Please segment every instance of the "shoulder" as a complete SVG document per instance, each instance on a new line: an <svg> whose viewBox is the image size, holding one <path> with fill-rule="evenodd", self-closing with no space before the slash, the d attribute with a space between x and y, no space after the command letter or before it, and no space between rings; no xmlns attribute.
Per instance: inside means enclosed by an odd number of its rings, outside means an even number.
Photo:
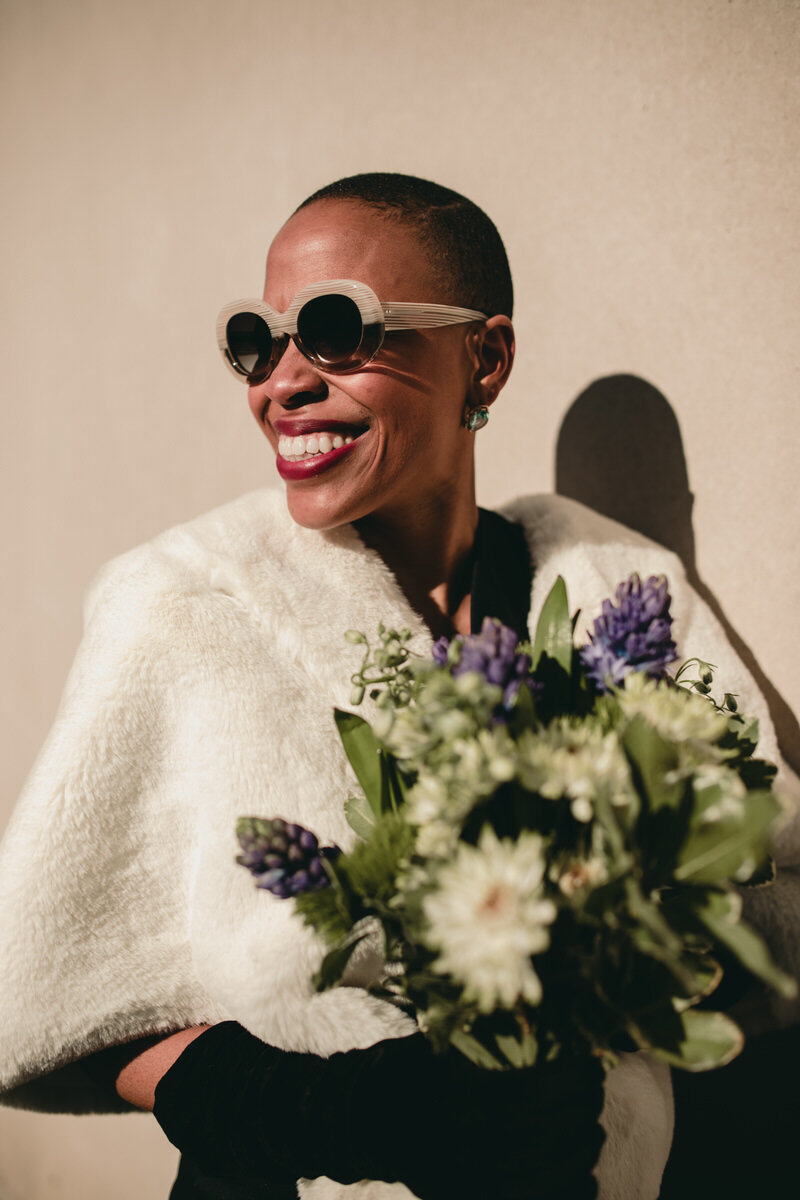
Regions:
<svg viewBox="0 0 800 1200"><path fill-rule="evenodd" d="M635 572L642 578L665 575L670 590L673 631L681 660L696 656L714 664L716 689L736 693L743 711L758 717L761 729L760 754L775 760L778 756L775 734L765 701L748 670L734 650L719 621L691 585L679 556L643 535L568 498L554 495L531 495L514 500L500 511L509 519L520 523L526 531L534 568L531 614L532 629L551 588L559 575L565 580L571 613L579 609L578 636L585 641L605 599L612 598L619 584Z"/></svg>
<svg viewBox="0 0 800 1200"><path fill-rule="evenodd" d="M266 607L274 607L282 621L312 594L314 613L337 583L350 596L354 586L375 587L376 556L364 547L352 525L321 532L298 525L290 516L282 490L265 488L244 495L187 522L171 527L155 538L115 558L99 570L86 594L84 613L87 623L106 605L126 605L149 617L155 609L213 594L231 597L264 616Z"/></svg>
<svg viewBox="0 0 800 1200"><path fill-rule="evenodd" d="M590 611L614 592L619 583L635 571L641 576L667 575L673 595L681 604L689 589L684 568L676 554L641 534L566 497L543 494L517 498L501 510L504 515L522 525L526 532L535 571L535 586L549 588L559 574L565 578L573 601Z"/></svg>
<svg viewBox="0 0 800 1200"><path fill-rule="evenodd" d="M156 633L162 623L172 627L181 613L200 607L214 594L238 595L252 591L249 581L255 571L262 572L276 558L292 524L281 494L268 488L245 495L186 522L169 528L150 540L115 557L97 571L85 593L83 613L86 634L103 630L121 641L135 641L146 633Z"/></svg>
<svg viewBox="0 0 800 1200"><path fill-rule="evenodd" d="M553 494L536 494L516 498L499 511L509 519L519 523L525 528L532 546L542 560L554 554L574 550L583 553L589 559L600 562L618 555L628 557L632 555L652 557L675 563L679 561L673 553L638 532L611 519L569 498Z"/></svg>
<svg viewBox="0 0 800 1200"><path fill-rule="evenodd" d="M245 496L190 521L173 527L109 561L96 573L85 593L83 609L83 634L62 700L86 708L86 696L146 694L156 687L173 687L202 669L218 655L218 647L245 624L252 607L247 601L252 561L267 562L273 557L285 508L280 494L266 490Z"/></svg>
<svg viewBox="0 0 800 1200"><path fill-rule="evenodd" d="M212 584L221 565L245 564L255 560L261 561L270 549L270 543L277 544L281 536L281 527L291 522L280 494L268 488L243 496L186 522L169 528L152 539L113 558L98 570L87 591L84 612L86 619L90 620L96 608L114 597L135 596L138 602L169 592L190 592Z"/></svg>
<svg viewBox="0 0 800 1200"><path fill-rule="evenodd" d="M171 529L111 560L95 576L85 598L83 635L64 688L55 723L31 775L40 791L54 795L65 791L64 778L74 778L76 794L91 779L116 771L125 772L135 756L139 764L126 781L115 782L118 795L144 771L156 768L158 757L193 704L232 678L240 690L254 660L264 663L267 651L257 616L241 597L245 588L236 575L247 575L248 556L260 554L254 544L268 530L274 541L281 513L280 494L256 492ZM144 762L144 745L151 759Z"/></svg>

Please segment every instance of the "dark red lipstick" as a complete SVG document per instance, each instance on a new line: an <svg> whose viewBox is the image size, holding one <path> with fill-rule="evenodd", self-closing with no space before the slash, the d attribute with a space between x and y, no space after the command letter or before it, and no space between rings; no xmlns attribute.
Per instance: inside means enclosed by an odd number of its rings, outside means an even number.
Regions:
<svg viewBox="0 0 800 1200"><path fill-rule="evenodd" d="M290 461L284 458L278 453L276 459L277 470L282 479L289 481L301 480L320 474L335 464L344 456L358 445L358 437L354 441L324 453L316 454L299 461ZM333 426L328 425L318 429L332 430ZM318 431L309 429L308 433Z"/></svg>

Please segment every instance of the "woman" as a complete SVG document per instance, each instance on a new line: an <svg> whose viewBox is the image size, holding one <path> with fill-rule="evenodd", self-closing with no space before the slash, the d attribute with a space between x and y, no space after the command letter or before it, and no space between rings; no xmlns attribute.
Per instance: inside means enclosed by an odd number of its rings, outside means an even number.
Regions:
<svg viewBox="0 0 800 1200"><path fill-rule="evenodd" d="M245 812L277 814L311 827L325 842L351 843L341 802L353 785L335 737L331 708L347 705L354 650L342 636L348 628L409 627L420 651L441 633L467 632L491 613L525 633L558 573L587 619L631 570L670 577L680 649L711 656L728 686L763 720L763 753L776 752L763 704L712 618L688 588L677 560L657 546L566 501L540 496L509 505L504 519L475 507L473 442L510 374L514 352L511 281L502 242L488 218L458 194L406 176L372 175L340 181L307 200L279 232L269 251L263 304L225 309L219 335L230 366L248 376L250 409L276 455L290 516L275 492L257 493L168 533L106 567L87 603L86 632L56 725L8 831L0 864L0 955L7 971L0 989L0 1085L11 1102L71 1109L131 1105L152 1110L185 1156L173 1196L256 1197L306 1196L589 1196L600 1142L601 1083L593 1068L547 1067L494 1076L460 1061L434 1060L410 1019L353 985L316 995L309 985L322 948L287 905L253 889L248 876L233 865L234 818ZM605 1082L605 1143L597 1169L602 1197L655 1197L669 1145L671 1112L667 1072L635 1054ZM378 968L367 956L352 965L348 983L367 984ZM375 295L401 329L376 335ZM402 304L445 307L407 313Z"/></svg>

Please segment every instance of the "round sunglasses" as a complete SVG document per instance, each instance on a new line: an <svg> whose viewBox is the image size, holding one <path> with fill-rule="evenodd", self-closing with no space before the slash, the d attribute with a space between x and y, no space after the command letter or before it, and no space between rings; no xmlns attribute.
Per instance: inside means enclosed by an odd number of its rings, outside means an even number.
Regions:
<svg viewBox="0 0 800 1200"><path fill-rule="evenodd" d="M230 303L221 310L217 320L218 345L225 361L235 376L256 385L269 378L291 339L309 361L325 373L342 374L359 370L378 353L387 331L433 328L486 319L486 315L478 311L445 305L402 302L381 302L368 286L357 281L337 279L310 285L299 292L284 313L278 312L262 301L242 300Z"/></svg>

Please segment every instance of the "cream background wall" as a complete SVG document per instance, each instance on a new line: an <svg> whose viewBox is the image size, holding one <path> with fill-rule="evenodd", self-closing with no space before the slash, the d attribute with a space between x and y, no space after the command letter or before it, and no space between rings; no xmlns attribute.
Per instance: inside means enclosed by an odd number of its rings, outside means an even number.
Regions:
<svg viewBox="0 0 800 1200"><path fill-rule="evenodd" d="M272 233L304 195L331 179L361 170L388 169L429 176L467 193L492 215L506 239L516 283L519 356L512 382L479 443L480 500L490 505L519 492L552 488L554 447L564 412L593 379L620 372L636 374L663 392L680 422L692 490L698 568L787 704L800 708L800 575L796 558L800 264L797 234L800 4L775 0L300 0L291 5L265 0L4 0L0 5L0 127L6 181L0 274L3 303L3 551L5 558L0 826L48 728L79 634L81 592L105 559L182 519L277 477L239 388L219 362L212 329L218 307L233 296L260 293L264 253ZM49 1118L0 1110L0 1200L122 1200L166 1196L175 1158L148 1118Z"/></svg>

